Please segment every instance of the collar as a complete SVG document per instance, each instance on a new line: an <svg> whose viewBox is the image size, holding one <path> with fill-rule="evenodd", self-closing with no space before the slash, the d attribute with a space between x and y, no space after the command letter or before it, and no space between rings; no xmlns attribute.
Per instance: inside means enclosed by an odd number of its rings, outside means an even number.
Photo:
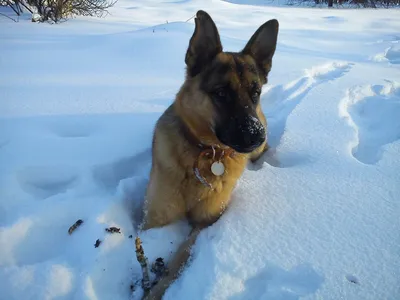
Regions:
<svg viewBox="0 0 400 300"><path fill-rule="evenodd" d="M212 160L212 164L216 162L221 163L224 157L232 157L235 155L235 151L231 148L223 149L218 146L211 145L207 145L201 142L201 140L196 137L189 129L181 118L181 126L183 134L185 138L190 144L195 146L201 150L195 161L193 166L193 170L194 174L199 181L203 184L211 189L213 189L211 184L207 181L205 177L202 176L200 170L198 166L200 160L205 158Z"/></svg>

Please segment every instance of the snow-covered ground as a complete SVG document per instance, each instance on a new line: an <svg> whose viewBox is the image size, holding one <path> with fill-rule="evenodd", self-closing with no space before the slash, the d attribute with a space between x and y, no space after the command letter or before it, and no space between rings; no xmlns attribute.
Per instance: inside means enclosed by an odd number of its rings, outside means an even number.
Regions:
<svg viewBox="0 0 400 300"><path fill-rule="evenodd" d="M105 19L80 17L58 25L30 23L28 15L16 23L0 15L0 300L80 299L119 300L131 298L130 285L141 277L134 250L135 224L149 175L151 136L156 120L173 99L184 78L184 55L194 28L192 17L199 8L208 11L218 26L225 49L235 51L242 48L255 30L268 19L278 18L280 25L278 45L268 85L263 89L262 104L269 121L269 137L272 148L259 163L248 167L234 192L232 204L220 220L201 234L195 246L191 264L167 292L165 299L259 299L292 300L298 299L395 300L400 298L400 10L360 10L281 7L264 5L269 1L186 0L182 1L120 0ZM151 262L160 255L167 260L188 232L188 225L181 223L140 233L145 252ZM85 222L72 234L68 235L68 228L79 218ZM120 226L122 234L111 234L104 231L109 226ZM131 299L138 299L141 292L138 288ZM98 248L93 247L97 239L103 241Z"/></svg>

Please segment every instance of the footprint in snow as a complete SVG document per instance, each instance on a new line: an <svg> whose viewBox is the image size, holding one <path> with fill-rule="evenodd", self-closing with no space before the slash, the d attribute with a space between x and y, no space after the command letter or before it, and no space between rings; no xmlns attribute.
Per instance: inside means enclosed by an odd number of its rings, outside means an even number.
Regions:
<svg viewBox="0 0 400 300"><path fill-rule="evenodd" d="M396 44L394 45L393 45L387 49L386 49L384 53L384 57L392 64L400 64L400 44Z"/></svg>
<svg viewBox="0 0 400 300"><path fill-rule="evenodd" d="M278 85L271 88L266 93L262 95L262 105L266 115L268 124L268 142L271 148L260 160L261 164L256 162L256 166L260 167L264 161L275 167L289 167L295 165L305 158L292 155L283 161L276 161L273 155L269 155L270 151L278 146L284 134L286 123L288 118L299 103L306 97L309 92L320 84L338 79L350 71L353 64L345 62L332 62L327 64L316 66L306 70L304 76L285 85Z"/></svg>
<svg viewBox="0 0 400 300"><path fill-rule="evenodd" d="M67 121L53 124L50 130L55 134L60 137L65 138L79 138L88 137L92 135L95 131L95 126L86 122L78 121L74 120L76 121Z"/></svg>
<svg viewBox="0 0 400 300"><path fill-rule="evenodd" d="M320 275L310 266L303 264L295 267L287 271L275 266L267 266L263 271L248 279L244 284L244 290L239 294L233 296L229 300L260 299L289 300L297 300L308 295L315 293L319 288L325 279Z"/></svg>
<svg viewBox="0 0 400 300"><path fill-rule="evenodd" d="M346 279L350 282L354 284L360 284L358 278L353 275L348 274L347 276L346 274Z"/></svg>
<svg viewBox="0 0 400 300"><path fill-rule="evenodd" d="M347 119L356 132L356 136L355 140L351 142L352 154L358 161L367 164L375 164L381 159L383 152L383 147L400 139L400 83L387 81L384 85L375 85L357 86L347 91L347 95L342 102L341 109L342 116Z"/></svg>
<svg viewBox="0 0 400 300"><path fill-rule="evenodd" d="M396 39L393 41L391 46L387 48L381 53L379 53L372 57L371 60L378 62L388 62L389 64L396 65L400 64L400 46L399 39L397 36Z"/></svg>
<svg viewBox="0 0 400 300"><path fill-rule="evenodd" d="M325 16L327 17L322 17L322 19L329 23L343 23L347 21L346 19L341 17L335 16Z"/></svg>
<svg viewBox="0 0 400 300"><path fill-rule="evenodd" d="M66 191L77 181L78 177L73 169L62 166L33 166L31 167L26 167L18 172L17 175L21 188L26 192L37 198L44 199Z"/></svg>
<svg viewBox="0 0 400 300"><path fill-rule="evenodd" d="M115 161L108 163L95 166L92 170L92 175L96 183L100 186L107 189L115 189L118 185L121 180L132 177L137 176L147 176L150 169L151 161L151 151L152 150L148 149L133 156L121 158Z"/></svg>

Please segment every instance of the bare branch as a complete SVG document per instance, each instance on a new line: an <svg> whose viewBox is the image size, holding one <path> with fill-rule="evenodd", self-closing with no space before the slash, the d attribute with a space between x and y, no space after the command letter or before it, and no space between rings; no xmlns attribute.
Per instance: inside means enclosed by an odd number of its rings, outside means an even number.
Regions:
<svg viewBox="0 0 400 300"><path fill-rule="evenodd" d="M15 8L13 4L8 0L6 0L6 2L11 9L19 16L20 16L20 13L17 4L16 7L18 8Z"/></svg>
<svg viewBox="0 0 400 300"><path fill-rule="evenodd" d="M141 241L139 237L136 237L135 241L136 251L137 260L141 266L143 279L142 280L142 287L144 291L145 294L147 294L151 288L151 283L149 275L149 271L147 257L145 256Z"/></svg>

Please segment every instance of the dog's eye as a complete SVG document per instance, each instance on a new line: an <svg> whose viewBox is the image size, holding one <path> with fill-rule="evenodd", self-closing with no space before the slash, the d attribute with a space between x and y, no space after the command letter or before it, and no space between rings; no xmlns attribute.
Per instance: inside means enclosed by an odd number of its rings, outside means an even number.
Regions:
<svg viewBox="0 0 400 300"><path fill-rule="evenodd" d="M258 99L259 95L260 97L260 91L258 90L256 90L252 92L251 97L253 102L256 103Z"/></svg>
<svg viewBox="0 0 400 300"><path fill-rule="evenodd" d="M218 89L213 93L219 98L226 98L227 94L225 89L224 88L220 88Z"/></svg>

